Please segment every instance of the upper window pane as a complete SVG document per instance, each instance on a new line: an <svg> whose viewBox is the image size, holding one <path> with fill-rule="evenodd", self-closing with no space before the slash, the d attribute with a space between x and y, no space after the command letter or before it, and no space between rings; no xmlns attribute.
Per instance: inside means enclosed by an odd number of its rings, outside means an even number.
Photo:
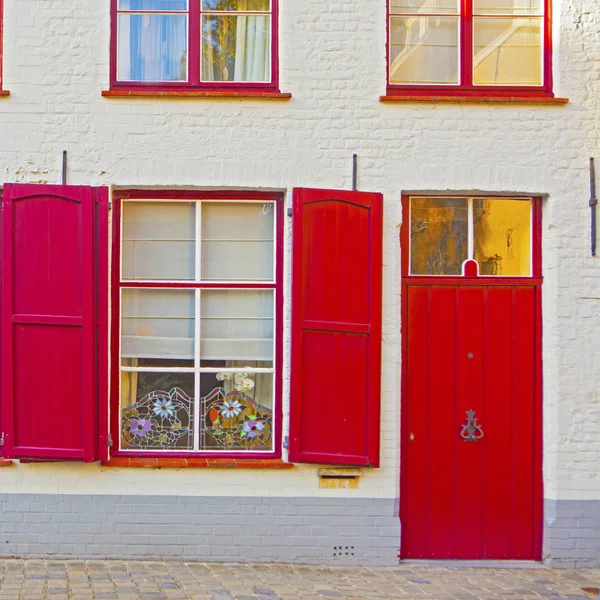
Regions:
<svg viewBox="0 0 600 600"><path fill-rule="evenodd" d="M428 14L449 13L458 14L459 8L457 0L391 0L390 9L390 14L406 14L421 13Z"/></svg>
<svg viewBox="0 0 600 600"><path fill-rule="evenodd" d="M118 51L117 78L122 81L159 82L187 80L187 14L135 13L119 13L118 18Z"/></svg>
<svg viewBox="0 0 600 600"><path fill-rule="evenodd" d="M202 207L202 226L201 267L202 281L274 281L274 225L275 207L272 203L257 204L253 203L203 202Z"/></svg>
<svg viewBox="0 0 600 600"><path fill-rule="evenodd" d="M202 10L207 11L247 11L251 12L268 11L271 9L270 0L202 0Z"/></svg>
<svg viewBox="0 0 600 600"><path fill-rule="evenodd" d="M127 11L187 11L188 8L188 4L187 0L119 0L118 10Z"/></svg>
<svg viewBox="0 0 600 600"><path fill-rule="evenodd" d="M464 198L411 198L411 270L412 275L460 275L462 271L462 264L468 257L468 200Z"/></svg>
<svg viewBox="0 0 600 600"><path fill-rule="evenodd" d="M411 16L409 17L395 17L391 19L390 37L391 43L390 66L390 83L399 84L458 84L459 47L459 17L449 17Z"/></svg>
<svg viewBox="0 0 600 600"><path fill-rule="evenodd" d="M539 15L543 14L543 6L541 0L473 0L473 12L476 14L524 15Z"/></svg>
<svg viewBox="0 0 600 600"><path fill-rule="evenodd" d="M202 20L202 66L201 77L203 81L269 82L270 78L270 16L264 15L203 15Z"/></svg>
<svg viewBox="0 0 600 600"><path fill-rule="evenodd" d="M195 274L195 204L191 202L126 202L123 205L122 279L135 280L194 280Z"/></svg>
<svg viewBox="0 0 600 600"><path fill-rule="evenodd" d="M542 28L543 22L541 18L497 18L475 17L474 22L474 83L480 85L542 85Z"/></svg>
<svg viewBox="0 0 600 600"><path fill-rule="evenodd" d="M473 199L474 237L474 257L479 264L481 275L500 276L531 276L531 200L501 199Z"/></svg>

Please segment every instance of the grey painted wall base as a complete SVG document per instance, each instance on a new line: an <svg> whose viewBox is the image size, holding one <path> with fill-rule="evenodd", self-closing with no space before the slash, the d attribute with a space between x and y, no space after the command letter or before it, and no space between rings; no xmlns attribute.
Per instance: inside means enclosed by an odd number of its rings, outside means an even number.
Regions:
<svg viewBox="0 0 600 600"><path fill-rule="evenodd" d="M564 568L600 568L600 500L545 500L544 562L550 566Z"/></svg>
<svg viewBox="0 0 600 600"><path fill-rule="evenodd" d="M383 499L234 497L210 497L107 495L0 494L0 556L10 557L187 559L185 560L223 561L387 565L398 564L400 529L397 499Z"/></svg>

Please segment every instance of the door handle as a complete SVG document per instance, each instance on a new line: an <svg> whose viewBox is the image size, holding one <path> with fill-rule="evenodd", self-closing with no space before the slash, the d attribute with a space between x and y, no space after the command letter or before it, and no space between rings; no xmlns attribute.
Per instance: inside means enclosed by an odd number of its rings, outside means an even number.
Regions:
<svg viewBox="0 0 600 600"><path fill-rule="evenodd" d="M460 434L465 442L477 442L485 436L482 428L478 423L478 418L475 416L476 412L472 410L466 410L466 423L462 426Z"/></svg>

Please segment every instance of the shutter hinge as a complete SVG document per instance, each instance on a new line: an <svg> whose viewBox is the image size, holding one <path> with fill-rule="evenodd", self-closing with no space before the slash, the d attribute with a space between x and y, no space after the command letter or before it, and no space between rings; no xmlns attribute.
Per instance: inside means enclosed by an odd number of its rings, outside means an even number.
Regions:
<svg viewBox="0 0 600 600"><path fill-rule="evenodd" d="M293 209L292 207L288 207L287 210L287 216L291 218L293 215Z"/></svg>
<svg viewBox="0 0 600 600"><path fill-rule="evenodd" d="M2 432L0 438L0 446L4 446L5 442L5 434L6 433Z"/></svg>
<svg viewBox="0 0 600 600"><path fill-rule="evenodd" d="M109 201L108 204L108 210L112 210L112 201Z"/></svg>
<svg viewBox="0 0 600 600"><path fill-rule="evenodd" d="M111 447L113 446L113 443L112 436L109 432L108 437L108 446Z"/></svg>

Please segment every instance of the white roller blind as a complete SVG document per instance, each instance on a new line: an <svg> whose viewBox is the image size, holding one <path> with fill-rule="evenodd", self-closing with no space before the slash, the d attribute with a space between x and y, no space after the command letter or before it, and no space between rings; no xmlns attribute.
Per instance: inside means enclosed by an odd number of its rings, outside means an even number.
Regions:
<svg viewBox="0 0 600 600"><path fill-rule="evenodd" d="M135 280L193 280L195 272L195 204L190 202L123 202L123 278Z"/></svg>
<svg viewBox="0 0 600 600"><path fill-rule="evenodd" d="M265 291L245 290L211 291L202 290L201 295L201 341L200 345L201 359L208 360L273 360L273 293L270 289Z"/></svg>
<svg viewBox="0 0 600 600"><path fill-rule="evenodd" d="M122 342L121 353L123 358L194 359L194 291L182 290L145 290L129 289L122 292Z"/></svg>
<svg viewBox="0 0 600 600"><path fill-rule="evenodd" d="M218 203L204 202L202 206L202 280L207 281L272 281L274 276L274 205L269 203L262 204L222 202Z"/></svg>

